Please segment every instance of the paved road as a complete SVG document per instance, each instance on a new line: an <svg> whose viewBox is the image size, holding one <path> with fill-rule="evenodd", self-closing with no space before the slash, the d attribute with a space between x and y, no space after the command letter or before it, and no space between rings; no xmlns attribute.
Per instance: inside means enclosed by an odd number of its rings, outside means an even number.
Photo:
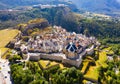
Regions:
<svg viewBox="0 0 120 84"><path fill-rule="evenodd" d="M0 68L1 66L0 75L0 84L12 84L11 80L10 79L10 74L7 72L11 70L10 69L9 62L6 60L1 59L3 60L1 60L0 58Z"/></svg>
<svg viewBox="0 0 120 84"><path fill-rule="evenodd" d="M6 84L2 73L0 73L0 84Z"/></svg>

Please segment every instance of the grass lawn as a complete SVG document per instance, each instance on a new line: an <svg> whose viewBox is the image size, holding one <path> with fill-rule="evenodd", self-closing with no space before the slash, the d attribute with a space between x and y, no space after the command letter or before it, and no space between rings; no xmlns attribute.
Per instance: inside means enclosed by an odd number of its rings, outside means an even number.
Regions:
<svg viewBox="0 0 120 84"><path fill-rule="evenodd" d="M107 47L109 48L104 48L103 51L106 51L107 54L114 54L114 52L110 49L113 47Z"/></svg>
<svg viewBox="0 0 120 84"><path fill-rule="evenodd" d="M88 72L83 76L86 77L91 78L97 80L98 80L99 73L98 70L98 66L90 66Z"/></svg>
<svg viewBox="0 0 120 84"><path fill-rule="evenodd" d="M108 65L106 64L107 58L107 53L113 53L113 51L109 50L112 48L109 47L104 49L99 53L99 60L97 62L101 65L106 68Z"/></svg>
<svg viewBox="0 0 120 84"><path fill-rule="evenodd" d="M87 84L88 80L83 80L83 84Z"/></svg>
<svg viewBox="0 0 120 84"><path fill-rule="evenodd" d="M19 32L19 31L15 29L3 29L5 30L0 30L0 47L5 47Z"/></svg>
<svg viewBox="0 0 120 84"><path fill-rule="evenodd" d="M99 55L99 60L100 62L104 62L108 59L107 58L106 52L102 51L104 52L100 52Z"/></svg>
<svg viewBox="0 0 120 84"><path fill-rule="evenodd" d="M99 58L96 62L95 60L96 65L94 66L90 66L88 70L84 76L90 78L97 80L99 75L99 73L98 69L101 65L102 66L105 68L108 66L106 62L107 60L107 51L111 50L109 49L111 48L107 48L103 49L100 53L99 51ZM85 68L86 64L84 62L84 65L82 69L83 71Z"/></svg>
<svg viewBox="0 0 120 84"><path fill-rule="evenodd" d="M66 67L62 64L61 63L59 64L61 69L65 69Z"/></svg>
<svg viewBox="0 0 120 84"><path fill-rule="evenodd" d="M83 66L81 72L84 73L89 63L89 61L83 61Z"/></svg>
<svg viewBox="0 0 120 84"><path fill-rule="evenodd" d="M55 65L59 64L60 68L61 69L65 69L66 67L62 64L58 62L46 60L41 60L39 61L40 63L44 69L47 68L48 68ZM49 64L49 65L46 64L50 63ZM46 65L47 65L47 66L46 67Z"/></svg>
<svg viewBox="0 0 120 84"><path fill-rule="evenodd" d="M90 66L88 70L85 74L84 77L90 78L96 80L98 80L99 73L98 69L100 65L101 64L99 64L96 62L95 61L96 65L94 66L90 65ZM85 70L86 69L89 62L89 60L88 62L87 60L83 62L83 67L81 71L81 72Z"/></svg>
<svg viewBox="0 0 120 84"><path fill-rule="evenodd" d="M39 61L43 68L45 69L53 66L57 64L59 64L53 61L54 62L52 62L48 60L41 60Z"/></svg>
<svg viewBox="0 0 120 84"><path fill-rule="evenodd" d="M5 54L9 49L10 48L0 48L0 54L1 56Z"/></svg>
<svg viewBox="0 0 120 84"><path fill-rule="evenodd" d="M38 62L34 62L35 66L38 67L38 70L41 70L38 64Z"/></svg>

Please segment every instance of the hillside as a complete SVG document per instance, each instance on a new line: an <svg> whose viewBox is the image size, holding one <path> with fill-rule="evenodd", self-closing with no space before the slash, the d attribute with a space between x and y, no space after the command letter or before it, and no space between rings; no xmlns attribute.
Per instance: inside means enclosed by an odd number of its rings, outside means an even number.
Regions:
<svg viewBox="0 0 120 84"><path fill-rule="evenodd" d="M65 7L66 8L59 7L60 8L43 9L45 10L37 9L33 9L29 11L18 13L20 12L16 13L12 12L4 14L0 13L0 19L1 23L0 25L0 29L11 27L13 27L20 23L23 23L28 21L32 19L38 18L42 18L40 17L47 19L51 26L52 25L56 25L61 26L67 30L67 31L74 32L72 31L79 33L83 33L89 36L91 36L91 35L96 37L103 38L115 38L112 40L116 39L117 44L119 42L120 34L120 21L108 20L106 20L102 19L104 20L94 19L95 18L91 19L83 18L81 15L73 13L69 8Z"/></svg>

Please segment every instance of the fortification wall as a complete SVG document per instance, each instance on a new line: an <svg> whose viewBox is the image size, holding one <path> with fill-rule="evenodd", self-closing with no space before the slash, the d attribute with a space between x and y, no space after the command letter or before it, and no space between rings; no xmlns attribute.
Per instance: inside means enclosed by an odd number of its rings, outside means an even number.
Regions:
<svg viewBox="0 0 120 84"><path fill-rule="evenodd" d="M86 51L88 55L92 55L94 52L94 47L96 46L92 45L91 48L87 49L86 50Z"/></svg>
<svg viewBox="0 0 120 84"><path fill-rule="evenodd" d="M40 60L40 56L39 55L37 56L33 56L31 55L29 59L29 60L34 61L39 61Z"/></svg>
<svg viewBox="0 0 120 84"><path fill-rule="evenodd" d="M89 50L91 51L87 51L87 55L92 55L94 53L94 49Z"/></svg>
<svg viewBox="0 0 120 84"><path fill-rule="evenodd" d="M44 59L58 61L62 61L62 63L69 64L74 66L79 67L82 61L82 58L80 58L77 60L64 59L62 56L55 56L52 54L41 54L37 56L33 56L31 55L29 59L29 60L34 61L39 61L40 59Z"/></svg>
<svg viewBox="0 0 120 84"><path fill-rule="evenodd" d="M79 67L82 61L82 59L77 61L75 60L63 59L62 62L63 63L69 64L74 66Z"/></svg>
<svg viewBox="0 0 120 84"><path fill-rule="evenodd" d="M51 54L40 54L40 58L45 59L53 60L58 61L62 61L63 58L60 56L55 56Z"/></svg>

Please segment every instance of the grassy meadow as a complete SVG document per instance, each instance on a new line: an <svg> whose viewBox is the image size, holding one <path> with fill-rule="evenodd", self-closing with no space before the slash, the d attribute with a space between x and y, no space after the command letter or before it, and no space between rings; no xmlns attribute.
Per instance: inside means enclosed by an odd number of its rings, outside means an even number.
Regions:
<svg viewBox="0 0 120 84"><path fill-rule="evenodd" d="M1 56L5 55L5 54L9 49L10 48L6 48L6 45L18 35L19 31L15 29L3 29L5 30L0 30L0 54Z"/></svg>
<svg viewBox="0 0 120 84"><path fill-rule="evenodd" d="M19 32L19 31L15 29L3 29L5 30L0 30L0 48L5 47Z"/></svg>

